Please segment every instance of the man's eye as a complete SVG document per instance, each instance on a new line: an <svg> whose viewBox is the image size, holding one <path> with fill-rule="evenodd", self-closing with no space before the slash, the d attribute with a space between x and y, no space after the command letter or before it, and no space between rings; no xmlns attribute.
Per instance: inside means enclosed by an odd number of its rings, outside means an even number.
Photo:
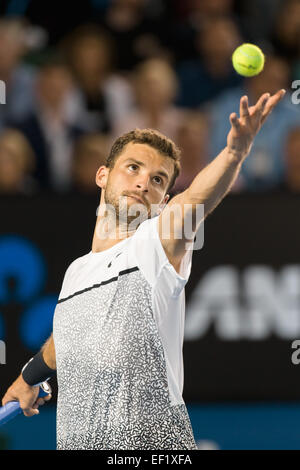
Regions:
<svg viewBox="0 0 300 470"><path fill-rule="evenodd" d="M136 164L132 164L128 166L130 167L128 168L133 167L135 167L136 170L138 167Z"/></svg>
<svg viewBox="0 0 300 470"><path fill-rule="evenodd" d="M157 184L161 184L162 183L162 179L160 177L157 176L153 178L159 181L157 182L156 180Z"/></svg>

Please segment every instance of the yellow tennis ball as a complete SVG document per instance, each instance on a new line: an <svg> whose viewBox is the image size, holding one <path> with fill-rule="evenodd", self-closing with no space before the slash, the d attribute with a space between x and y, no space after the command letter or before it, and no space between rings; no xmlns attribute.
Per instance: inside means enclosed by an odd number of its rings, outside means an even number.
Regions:
<svg viewBox="0 0 300 470"><path fill-rule="evenodd" d="M232 56L232 60L233 66L237 73L243 76L247 77L251 77L256 75L260 73L263 69L265 60L265 56L259 47L254 44L246 43L238 47L234 52Z"/></svg>

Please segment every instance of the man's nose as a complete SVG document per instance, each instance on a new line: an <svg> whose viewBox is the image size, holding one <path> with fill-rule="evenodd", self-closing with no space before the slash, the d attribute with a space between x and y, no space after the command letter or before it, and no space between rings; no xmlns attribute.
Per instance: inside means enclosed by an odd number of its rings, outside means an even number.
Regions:
<svg viewBox="0 0 300 470"><path fill-rule="evenodd" d="M140 190L143 191L148 192L149 186L149 182L150 180L149 176L140 176L137 181L136 183L136 187Z"/></svg>

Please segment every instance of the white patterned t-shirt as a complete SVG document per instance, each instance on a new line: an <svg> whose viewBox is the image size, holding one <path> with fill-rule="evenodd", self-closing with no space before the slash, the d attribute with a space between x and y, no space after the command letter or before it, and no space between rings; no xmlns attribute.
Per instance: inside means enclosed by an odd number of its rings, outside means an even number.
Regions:
<svg viewBox="0 0 300 470"><path fill-rule="evenodd" d="M158 217L144 221L132 236L101 252L91 252L75 260L66 271L54 317L53 331L56 354L58 389L57 418L57 449L196 449L190 421L182 396L183 386L183 359L182 352L184 329L185 297L184 287L190 275L193 250L186 251L178 274L167 258L158 234Z"/></svg>

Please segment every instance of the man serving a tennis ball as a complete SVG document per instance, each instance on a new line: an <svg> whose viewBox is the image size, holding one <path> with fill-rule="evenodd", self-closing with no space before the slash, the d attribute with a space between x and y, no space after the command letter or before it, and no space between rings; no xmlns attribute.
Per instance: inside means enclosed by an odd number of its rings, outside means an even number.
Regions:
<svg viewBox="0 0 300 470"><path fill-rule="evenodd" d="M254 105L249 107L247 95L241 98L239 116L234 112L229 116L231 127L227 137L227 145L211 163L198 173L188 188L168 202L170 191L179 173L179 150L171 140L152 129L134 130L118 138L113 145L105 166L99 168L96 175L96 183L101 189L101 198L91 251L73 262L66 272L54 316L53 333L42 349L25 367L20 375L6 392L1 404L18 399L26 416L36 415L37 393L36 384L45 380L57 369L58 383L57 428L57 449L99 449L178 450L197 449L183 396L183 365L182 354L184 314L184 288L190 274L194 236L204 219L221 201L231 188L252 145L254 138L271 112L284 95L284 89L271 96L265 92ZM136 204L138 214L144 208L147 216L133 231L127 215ZM184 225L187 220L192 221L192 232L186 233Z"/></svg>

